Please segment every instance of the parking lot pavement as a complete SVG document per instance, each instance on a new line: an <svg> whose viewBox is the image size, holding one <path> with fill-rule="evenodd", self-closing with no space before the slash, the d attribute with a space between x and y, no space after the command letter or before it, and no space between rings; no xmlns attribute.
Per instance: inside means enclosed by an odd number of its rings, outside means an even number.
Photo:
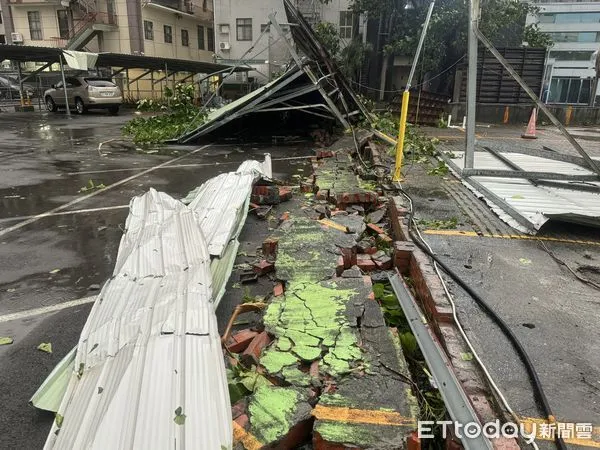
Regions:
<svg viewBox="0 0 600 450"><path fill-rule="evenodd" d="M116 117L97 112L68 118L65 114L36 113L0 114L0 290L0 335L14 338L13 344L0 347L0 402L3 406L0 416L0 448L41 448L54 417L28 406L27 402L54 365L75 345L91 306L89 302L60 310L62 303L93 295L112 272L130 199L152 187L179 198L212 176L235 169L244 160L250 158L262 159L265 152L272 153L274 177L287 179L304 160L283 161L278 159L311 154L311 149L305 146L291 147L270 147L221 145L161 148L158 152L144 153L114 141L105 144L98 150L99 143L120 138L120 128L131 116L125 112ZM52 355L35 349L41 342L52 342ZM59 307L54 313L30 316L32 310ZM224 300L221 306L230 311L231 305ZM5 320L8 315L18 316L16 320ZM103 184L106 188L96 191L94 187Z"/></svg>

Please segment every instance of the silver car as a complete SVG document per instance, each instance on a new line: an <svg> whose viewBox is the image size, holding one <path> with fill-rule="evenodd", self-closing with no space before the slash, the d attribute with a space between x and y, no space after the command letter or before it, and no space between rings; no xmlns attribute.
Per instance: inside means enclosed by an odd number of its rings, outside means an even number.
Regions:
<svg viewBox="0 0 600 450"><path fill-rule="evenodd" d="M110 79L97 78L82 76L80 77L66 77L66 90L69 106L73 106L78 114L83 114L89 109L107 109L112 114L118 113L119 107L122 103L123 98L120 90ZM44 100L48 111L54 112L61 108L65 108L65 91L63 88L63 83L60 82L44 92Z"/></svg>

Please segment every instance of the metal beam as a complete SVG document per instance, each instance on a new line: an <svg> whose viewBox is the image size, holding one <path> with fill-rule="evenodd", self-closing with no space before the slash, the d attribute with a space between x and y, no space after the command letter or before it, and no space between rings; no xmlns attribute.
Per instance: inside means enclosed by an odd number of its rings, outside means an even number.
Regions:
<svg viewBox="0 0 600 450"><path fill-rule="evenodd" d="M350 126L330 97L327 94L324 88L320 85L319 81L312 72L310 68L303 63L300 57L295 50L286 37L276 19L274 13L270 13L269 18L270 22L276 30L282 40L283 40L296 64L300 70L307 74L313 83L318 89L331 110L345 128L349 128Z"/></svg>
<svg viewBox="0 0 600 450"><path fill-rule="evenodd" d="M574 181L600 181L600 176L593 174L583 174L579 175L550 172L524 171L514 170L492 169L463 169L461 173L462 177L474 177L472 176L486 177L517 178L535 180L551 180Z"/></svg>
<svg viewBox="0 0 600 450"><path fill-rule="evenodd" d="M139 80L154 71L151 69L147 71L135 78L130 80L128 80L128 85L129 85Z"/></svg>
<svg viewBox="0 0 600 450"><path fill-rule="evenodd" d="M469 177L463 177L463 170L450 158L443 151L438 153L438 156L443 159L446 163L462 180L470 185L475 190L502 209L518 223L527 229L535 233L534 225L503 199L474 179Z"/></svg>
<svg viewBox="0 0 600 450"><path fill-rule="evenodd" d="M469 0L468 31L468 64L467 87L466 96L467 94L467 113L466 130L465 153L464 168L472 168L474 163L475 141L476 111L477 81L477 59L478 47L476 31L478 27L477 23L479 19L479 0Z"/></svg>
<svg viewBox="0 0 600 450"><path fill-rule="evenodd" d="M162 78L155 80L154 80L153 84L156 84L163 81L164 80L169 79L167 78L171 75L173 75L177 72L175 71L170 71L170 73L167 72L165 76Z"/></svg>
<svg viewBox="0 0 600 450"><path fill-rule="evenodd" d="M67 114L70 118L71 113L70 112L70 108L68 98L67 88L66 83L64 69L63 59L63 55L61 54L59 58L59 62L63 87L64 94L65 100L65 105Z"/></svg>
<svg viewBox="0 0 600 450"><path fill-rule="evenodd" d="M498 60L501 64L517 82L521 87L559 130L577 151L583 157L590 168L596 173L600 175L600 164L594 161L554 115L550 111L546 106L529 87L521 77L516 72L508 62L496 49L486 36L476 27L476 32L479 39Z"/></svg>
<svg viewBox="0 0 600 450"><path fill-rule="evenodd" d="M494 149L484 146L483 148L489 152L499 160L508 166L512 169L519 172L524 172L522 168L502 154ZM536 186L539 184L529 178L528 179L529 182Z"/></svg>
<svg viewBox="0 0 600 450"><path fill-rule="evenodd" d="M274 98L271 100L262 104L257 105L257 110L263 109L276 104L281 103L286 101L314 91L319 89L315 85L309 85L303 88L296 89L296 91Z"/></svg>
<svg viewBox="0 0 600 450"><path fill-rule="evenodd" d="M477 424L481 427L481 423L460 383L451 369L452 365L445 353L436 339L431 326L418 308L415 300L404 283L400 275L397 273L389 277L390 282L395 294L422 352L452 420L464 425L472 423ZM484 450L493 448L489 440L481 432L475 437L467 437L467 433L463 433L461 441L466 450Z"/></svg>
<svg viewBox="0 0 600 450"><path fill-rule="evenodd" d="M36 75L42 71L46 69L56 63L56 61L52 62L50 62L44 65L32 72L27 75L23 76L22 79L23 82L27 81L30 78Z"/></svg>

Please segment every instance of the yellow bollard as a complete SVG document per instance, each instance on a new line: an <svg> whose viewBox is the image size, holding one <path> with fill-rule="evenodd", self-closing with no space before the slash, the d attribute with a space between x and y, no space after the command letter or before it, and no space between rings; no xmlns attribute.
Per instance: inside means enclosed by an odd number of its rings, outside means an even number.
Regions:
<svg viewBox="0 0 600 450"><path fill-rule="evenodd" d="M573 107L572 105L568 105L566 110L565 125L565 126L569 126L571 121L573 111Z"/></svg>
<svg viewBox="0 0 600 450"><path fill-rule="evenodd" d="M393 179L394 182L398 182L402 181L401 176L401 170L403 158L403 151L405 134L409 99L410 94L408 90L404 90L402 98L401 113L399 127L399 133L396 148L395 169Z"/></svg>

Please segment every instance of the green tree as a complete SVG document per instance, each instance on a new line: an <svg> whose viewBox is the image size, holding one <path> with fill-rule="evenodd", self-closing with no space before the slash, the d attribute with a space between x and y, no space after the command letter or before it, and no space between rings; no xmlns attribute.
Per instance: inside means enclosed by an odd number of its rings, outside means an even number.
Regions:
<svg viewBox="0 0 600 450"><path fill-rule="evenodd" d="M320 22L315 26L315 31L320 41L336 61L342 72L348 77L353 79L357 79L365 59L372 47L369 43L364 43L357 38L351 39L342 49L341 40L337 28L334 24L327 22Z"/></svg>
<svg viewBox="0 0 600 450"><path fill-rule="evenodd" d="M426 39L422 62L424 71L439 71L449 66L467 52L468 0L437 0ZM407 0L354 0L352 6L355 12L367 14L370 18L380 19L384 33L388 38L381 45L385 55L414 55L429 3L429 0L411 0L412 8L405 8ZM520 46L525 41L531 46L549 46L552 42L548 35L539 31L536 25L525 26L526 14L538 12L538 8L528 3L517 0L481 0L481 17L479 25L483 33L497 46Z"/></svg>

